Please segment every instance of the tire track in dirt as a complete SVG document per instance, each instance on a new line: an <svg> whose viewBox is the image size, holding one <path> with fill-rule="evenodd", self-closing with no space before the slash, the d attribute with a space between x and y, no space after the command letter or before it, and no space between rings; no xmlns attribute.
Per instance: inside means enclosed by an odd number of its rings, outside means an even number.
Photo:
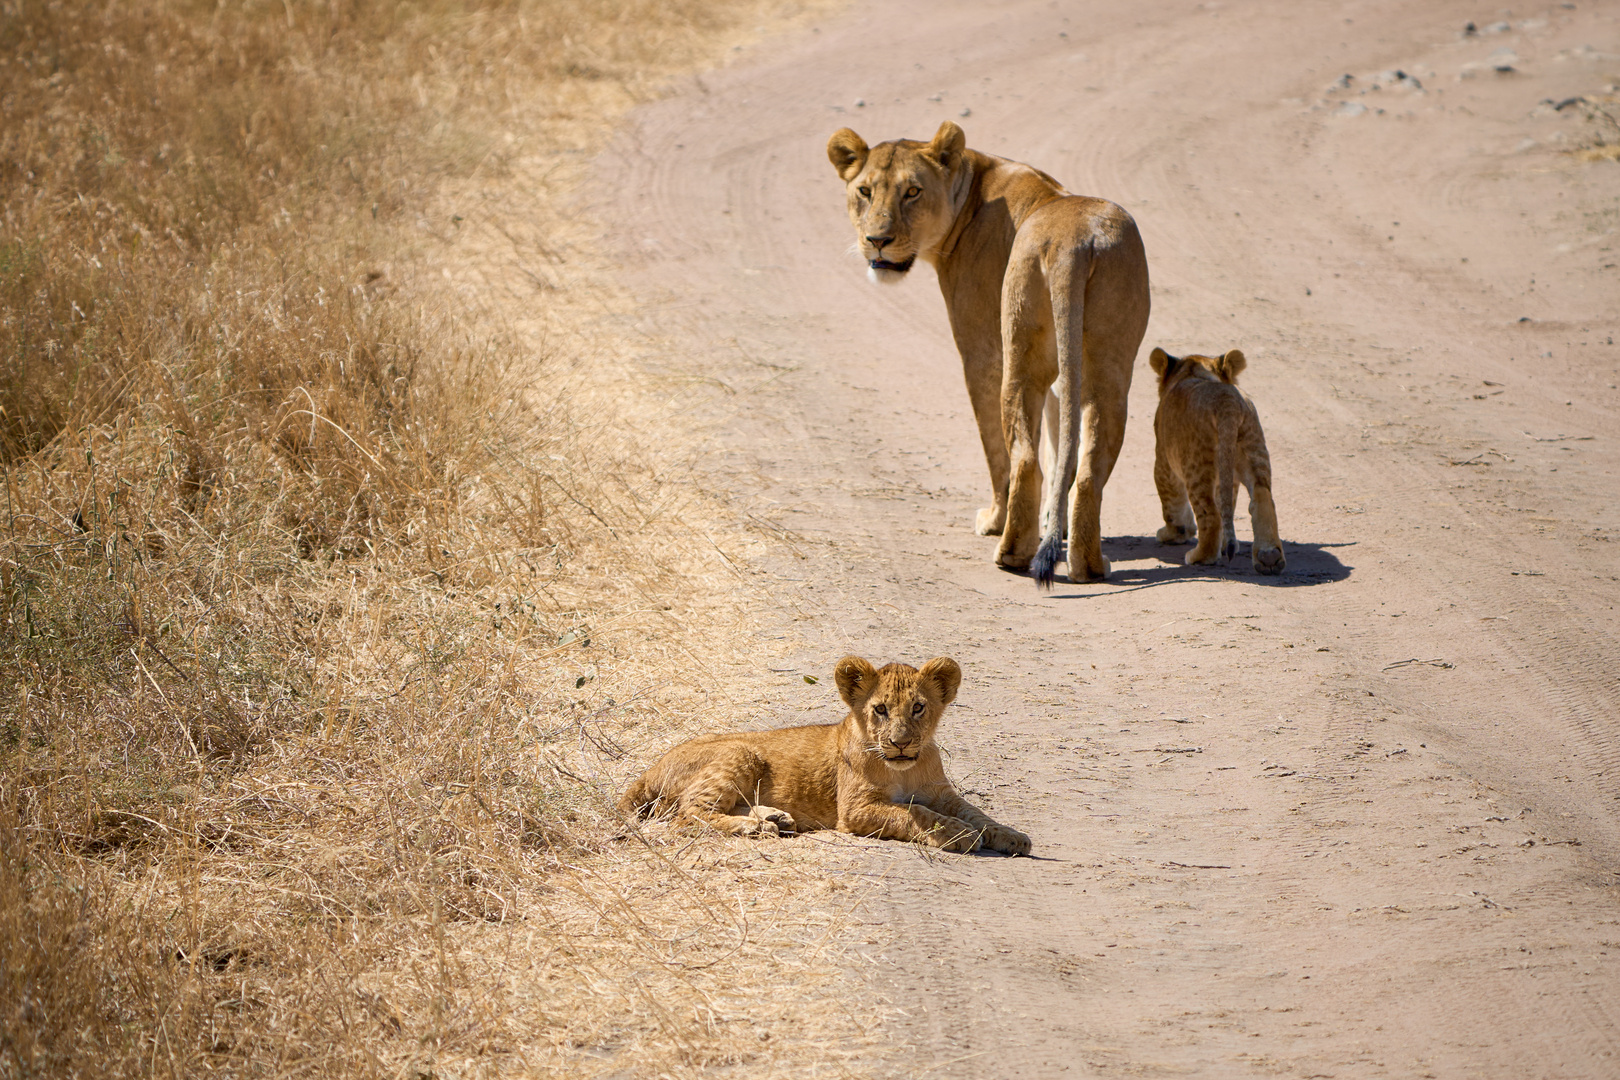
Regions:
<svg viewBox="0 0 1620 1080"><path fill-rule="evenodd" d="M785 682L768 711L783 723L836 713L825 687L803 684L846 651L916 660L949 651L968 675L944 733L953 773L991 813L1032 833L1045 860L926 859L891 844L866 857L891 882L874 916L892 932L868 947L869 973L898 1005L893 1037L941 1076L1161 1073L1398 1076L1610 1076L1620 1043L1610 998L1620 986L1613 637L1619 568L1611 490L1620 459L1611 439L1541 444L1531 438L1615 432L1614 288L1591 290L1583 229L1607 205L1591 174L1511 155L1534 99L1577 90L1588 69L1532 65L1515 80L1455 80L1460 67L1507 40L1530 58L1615 34L1610 13L1554 10L1489 42L1462 39L1464 5L1253 6L1014 4L993 10L866 6L651 107L598 170L621 195L600 204L628 280L646 296L645 330L670 346L655 368L688 388L695 372L732 388L697 406L714 444L713 478L754 514L793 531L796 551L754 560L751 583L778 601L782 622L760 645ZM1103 506L1115 581L1042 596L988 565L991 543L970 534L985 478L937 291L926 278L879 290L861 280L823 143L846 123L870 138L927 134L946 116L962 121L972 146L1036 162L1076 190L1116 198L1139 218L1156 284L1148 346L1243 348L1273 453L1290 576L1269 584L1240 569L1198 572L1154 542L1150 378L1138 375L1127 442ZM1420 74L1425 91L1327 89L1346 71L1359 88L1395 67ZM1485 237L1468 200L1504 207Z"/></svg>

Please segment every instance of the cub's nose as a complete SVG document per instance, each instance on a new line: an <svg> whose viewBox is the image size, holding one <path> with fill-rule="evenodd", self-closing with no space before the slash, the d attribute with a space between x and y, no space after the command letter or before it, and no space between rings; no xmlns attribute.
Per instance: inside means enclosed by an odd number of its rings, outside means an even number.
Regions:
<svg viewBox="0 0 1620 1080"><path fill-rule="evenodd" d="M865 237L866 241L880 252L887 245L893 241L893 236L875 236L869 235Z"/></svg>

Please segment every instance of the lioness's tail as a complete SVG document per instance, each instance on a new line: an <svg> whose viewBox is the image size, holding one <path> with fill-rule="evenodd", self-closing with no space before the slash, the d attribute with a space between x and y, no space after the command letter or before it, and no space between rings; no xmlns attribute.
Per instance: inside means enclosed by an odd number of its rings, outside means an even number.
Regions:
<svg viewBox="0 0 1620 1080"><path fill-rule="evenodd" d="M1047 476L1042 501L1043 510L1049 514L1040 546L1029 567L1038 588L1050 590L1055 580L1055 565L1067 558L1064 544L1069 515L1069 498L1077 477L1082 403L1081 388L1085 285L1092 255L1090 242L1086 243L1084 259L1042 259L1049 283L1059 375L1053 387L1058 399L1058 430L1051 473ZM1070 567L1072 581L1076 569Z"/></svg>

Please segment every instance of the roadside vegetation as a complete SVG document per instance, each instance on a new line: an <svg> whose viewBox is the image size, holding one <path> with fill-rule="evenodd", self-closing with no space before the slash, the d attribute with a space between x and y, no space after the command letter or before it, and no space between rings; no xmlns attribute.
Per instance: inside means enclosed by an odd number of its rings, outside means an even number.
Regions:
<svg viewBox="0 0 1620 1080"><path fill-rule="evenodd" d="M544 339L443 282L458 194L597 149L622 111L786 10L766 0L473 0L406 3L0 1L0 731L0 1077L692 1075L718 1063L786 1073L861 1029L847 1008L807 1022L802 1003L831 988L842 896L790 855L764 862L745 845L685 849L651 844L611 813L609 775L628 750L720 717L749 616L722 547L753 542L693 479L598 327L570 287L547 284Z"/></svg>

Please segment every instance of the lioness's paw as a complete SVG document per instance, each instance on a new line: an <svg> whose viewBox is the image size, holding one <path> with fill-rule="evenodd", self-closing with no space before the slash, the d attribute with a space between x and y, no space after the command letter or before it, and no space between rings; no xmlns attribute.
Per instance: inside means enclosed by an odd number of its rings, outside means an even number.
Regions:
<svg viewBox="0 0 1620 1080"><path fill-rule="evenodd" d="M1251 550L1253 568L1255 572L1264 575L1277 575L1282 573L1286 567L1286 560L1281 547L1262 547L1256 543Z"/></svg>
<svg viewBox="0 0 1620 1080"><path fill-rule="evenodd" d="M1100 569L1096 570L1085 568L1083 563L1070 562L1068 577L1071 583L1080 584L1104 580L1111 574L1111 563L1105 556L1101 561ZM1075 568L1079 566L1079 571Z"/></svg>
<svg viewBox="0 0 1620 1080"><path fill-rule="evenodd" d="M1159 529L1156 535L1158 542L1165 544L1181 544L1190 542L1193 538L1186 529L1179 525L1167 524Z"/></svg>
<svg viewBox="0 0 1620 1080"><path fill-rule="evenodd" d="M988 507L977 510L975 521L975 534L982 536L1000 535L1003 531L1005 523L1006 512L1005 508Z"/></svg>
<svg viewBox="0 0 1620 1080"><path fill-rule="evenodd" d="M985 847L1010 855L1019 856L1031 854L1032 843L1029 837L1023 833L1005 826L996 825L985 830L982 842Z"/></svg>
<svg viewBox="0 0 1620 1080"><path fill-rule="evenodd" d="M780 833L796 832L796 823L790 814L777 808L761 805L755 805L749 809L749 816L770 824L774 825Z"/></svg>

